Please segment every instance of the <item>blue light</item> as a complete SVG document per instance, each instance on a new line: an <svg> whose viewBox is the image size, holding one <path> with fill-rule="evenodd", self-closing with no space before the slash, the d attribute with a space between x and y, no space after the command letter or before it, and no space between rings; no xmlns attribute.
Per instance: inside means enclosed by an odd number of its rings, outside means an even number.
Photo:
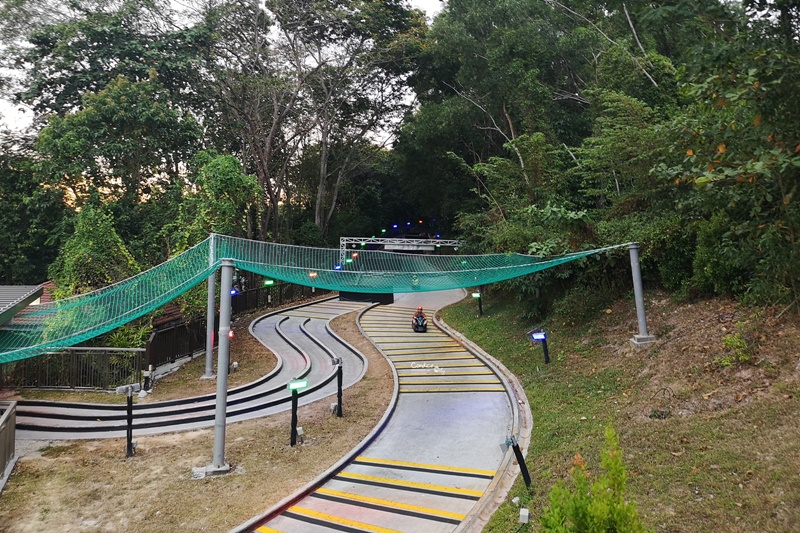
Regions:
<svg viewBox="0 0 800 533"><path fill-rule="evenodd" d="M334 266L334 270L342 270L342 265L339 263L338 263Z"/></svg>
<svg viewBox="0 0 800 533"><path fill-rule="evenodd" d="M532 340L537 341L545 341L546 339L546 333L543 331L537 331L535 332L531 332L531 336Z"/></svg>
<svg viewBox="0 0 800 533"><path fill-rule="evenodd" d="M436 236L434 236L438 239L441 238L440 234L436 234Z"/></svg>
<svg viewBox="0 0 800 533"><path fill-rule="evenodd" d="M409 226L411 225L411 222L407 222L406 225Z"/></svg>
<svg viewBox="0 0 800 533"><path fill-rule="evenodd" d="M231 295L233 296L238 295L238 291L234 288L232 288L230 292Z"/></svg>
<svg viewBox="0 0 800 533"><path fill-rule="evenodd" d="M399 227L397 226L399 225L395 224L391 227L393 227L393 229L397 229Z"/></svg>

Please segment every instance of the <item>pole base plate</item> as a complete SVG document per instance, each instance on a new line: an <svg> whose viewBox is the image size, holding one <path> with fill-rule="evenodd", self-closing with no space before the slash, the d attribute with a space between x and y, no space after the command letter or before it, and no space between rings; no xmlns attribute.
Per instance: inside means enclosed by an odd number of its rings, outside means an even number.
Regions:
<svg viewBox="0 0 800 533"><path fill-rule="evenodd" d="M646 348L650 345L656 342L656 337L652 335L634 335L630 340L631 345L636 349L641 349Z"/></svg>
<svg viewBox="0 0 800 533"><path fill-rule="evenodd" d="M212 464L209 464L203 467L192 467L192 479L201 479L208 477L227 474L231 472L231 468L230 464L226 463L220 466L216 466Z"/></svg>

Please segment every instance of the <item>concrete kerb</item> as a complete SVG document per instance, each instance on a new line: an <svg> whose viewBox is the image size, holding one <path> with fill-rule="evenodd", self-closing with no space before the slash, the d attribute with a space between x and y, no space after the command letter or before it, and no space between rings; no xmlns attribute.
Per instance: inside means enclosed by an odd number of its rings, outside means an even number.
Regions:
<svg viewBox="0 0 800 533"><path fill-rule="evenodd" d="M399 379L393 365L389 364L393 375L394 391L389 405L383 416L375 427L359 444L327 470L296 492L280 501L258 516L230 530L229 533L244 533L280 514L293 504L304 498L328 481L347 465L374 441L377 436L381 433L394 413L399 395ZM359 330L364 337L370 339L360 327L360 318L367 311L379 304L373 304L360 312L356 320ZM380 353L389 361L387 356L381 351Z"/></svg>
<svg viewBox="0 0 800 533"><path fill-rule="evenodd" d="M468 350L490 367L501 380L506 388L513 414L512 433L518 433L517 440L524 455L526 454L530 443L533 424L533 419L524 389L518 379L498 360L470 341L460 333L451 329L440 317L434 316L435 324L461 343ZM513 450L509 447L494 478L480 499L453 533L480 532L497 509L505 500L520 470L512 468L514 457Z"/></svg>

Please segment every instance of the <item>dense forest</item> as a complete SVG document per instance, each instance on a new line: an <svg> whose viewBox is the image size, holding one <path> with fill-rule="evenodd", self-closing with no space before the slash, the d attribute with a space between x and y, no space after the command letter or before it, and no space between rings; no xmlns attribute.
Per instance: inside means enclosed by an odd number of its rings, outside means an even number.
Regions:
<svg viewBox="0 0 800 533"><path fill-rule="evenodd" d="M793 0L664 0L660 1L448 0L433 21L401 0L266 0L259 2L232 0L165 2L158 0L0 0L2 94L35 115L32 126L23 132L3 132L0 142L0 277L5 284L31 284L54 279L62 296L85 291L128 277L194 245L211 232L300 245L337 246L339 236L369 236L408 220L465 243L461 251L472 253L509 252L549 255L632 241L640 242L645 280L685 297L726 293L756 303L797 307L800 294L800 104L800 2ZM611 255L509 282L499 286L531 301L531 313L542 313L553 299L569 292L586 304L628 288L622 255Z"/></svg>

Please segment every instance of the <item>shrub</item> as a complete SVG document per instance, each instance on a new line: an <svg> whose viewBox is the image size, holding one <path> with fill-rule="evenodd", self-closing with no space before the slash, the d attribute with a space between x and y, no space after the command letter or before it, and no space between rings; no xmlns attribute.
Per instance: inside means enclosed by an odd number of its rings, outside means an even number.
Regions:
<svg viewBox="0 0 800 533"><path fill-rule="evenodd" d="M603 471L591 485L589 481L590 475L583 458L577 453L573 462L574 466L571 470L573 490L568 489L561 481L550 490L550 506L539 520L544 532L571 533L635 533L648 531L641 523L634 503L625 501L626 481L626 473L622 461L622 452L619 446L619 437L610 425L605 431L606 445L603 451L601 465Z"/></svg>

